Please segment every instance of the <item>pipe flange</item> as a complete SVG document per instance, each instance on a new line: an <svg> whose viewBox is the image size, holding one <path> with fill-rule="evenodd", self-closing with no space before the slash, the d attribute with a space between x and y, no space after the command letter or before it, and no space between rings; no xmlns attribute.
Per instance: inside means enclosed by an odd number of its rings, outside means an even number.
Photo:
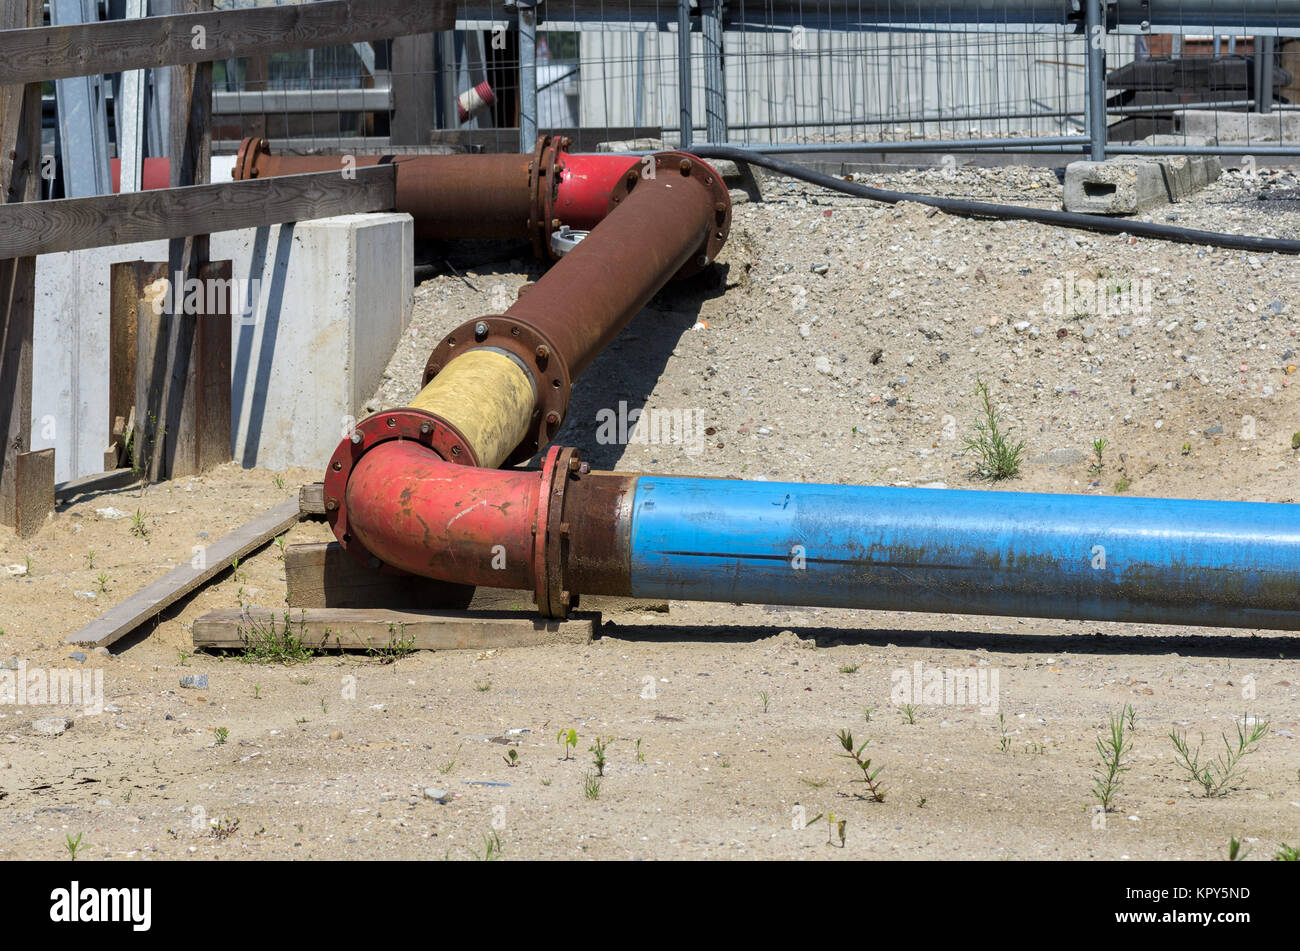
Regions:
<svg viewBox="0 0 1300 951"><path fill-rule="evenodd" d="M535 599L539 612L545 617L564 618L577 604L577 598L564 587L564 568L567 552L569 525L563 520L564 500L569 474L580 466L578 450L568 447L551 446L547 451L543 463L534 527L534 573Z"/></svg>
<svg viewBox="0 0 1300 951"><path fill-rule="evenodd" d="M608 212L612 212L642 181L654 181L666 176L695 179L710 192L713 208L708 236L704 243L676 273L673 279L682 279L699 273L712 262L725 244L731 225L732 208L728 190L722 176L702 159L683 151L654 152L654 179L646 179L644 159L624 174L612 191Z"/></svg>
<svg viewBox="0 0 1300 951"><path fill-rule="evenodd" d="M551 260L557 257L550 247L550 239L554 226L554 205L560 178L561 161L572 140L566 137L545 135L538 138L529 167L529 184L532 195L532 207L528 227L535 256L542 260Z"/></svg>
<svg viewBox="0 0 1300 951"><path fill-rule="evenodd" d="M247 137L242 140L238 149L233 174L234 180L250 180L258 177L257 163L259 158L270 155L269 144L264 137Z"/></svg>
<svg viewBox="0 0 1300 951"><path fill-rule="evenodd" d="M503 465L515 465L531 458L554 438L567 413L571 390L571 378L566 363L550 339L530 325L505 315L476 318L466 322L455 329L435 347L427 361L422 386L427 385L454 357L474 349L492 347L507 351L526 367L533 379L536 397L533 413L525 438L509 455ZM486 325L486 334L478 334L478 324Z"/></svg>
<svg viewBox="0 0 1300 951"><path fill-rule="evenodd" d="M349 530L346 506L346 487L353 469L364 453L385 442L405 439L415 441L429 448L445 461L470 466L478 465L471 446L455 428L430 414L417 409L403 408L373 415L359 422L351 435L341 441L327 466L323 489L326 517L339 543L357 559L387 573L405 575L404 571L386 565L369 551Z"/></svg>

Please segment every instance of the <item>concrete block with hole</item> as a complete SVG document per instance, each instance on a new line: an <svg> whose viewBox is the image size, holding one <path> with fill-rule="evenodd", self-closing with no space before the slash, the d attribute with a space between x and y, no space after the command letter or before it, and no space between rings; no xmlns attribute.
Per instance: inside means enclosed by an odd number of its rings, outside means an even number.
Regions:
<svg viewBox="0 0 1300 951"><path fill-rule="evenodd" d="M1196 155L1146 156L1119 156L1103 162L1078 161L1067 164L1064 191L1064 206L1067 211L1103 215L1133 215L1163 204L1185 200L1198 190L1219 177L1223 169L1217 157ZM1181 136L1150 136L1144 143L1152 146L1213 144L1213 140L1185 140Z"/></svg>
<svg viewBox="0 0 1300 951"><path fill-rule="evenodd" d="M1164 172L1157 162L1125 159L1100 162L1082 161L1069 163L1066 168L1064 187L1064 206L1066 211L1102 215L1131 215L1170 201Z"/></svg>

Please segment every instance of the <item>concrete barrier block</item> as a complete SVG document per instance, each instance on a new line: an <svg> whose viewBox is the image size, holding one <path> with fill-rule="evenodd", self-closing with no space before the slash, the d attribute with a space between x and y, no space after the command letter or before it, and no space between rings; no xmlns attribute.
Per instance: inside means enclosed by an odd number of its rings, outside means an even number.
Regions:
<svg viewBox="0 0 1300 951"><path fill-rule="evenodd" d="M1066 168L1064 187L1064 206L1067 211L1092 214L1113 215L1134 214L1170 200L1164 172L1156 162L1122 159L1103 162L1080 161L1069 163Z"/></svg>
<svg viewBox="0 0 1300 951"><path fill-rule="evenodd" d="M212 258L234 260L234 278L245 296L242 314L235 315L232 336L232 450L235 461L246 467L324 466L348 423L373 392L410 318L413 296L413 220L406 214L368 214L345 216L213 235Z"/></svg>
<svg viewBox="0 0 1300 951"><path fill-rule="evenodd" d="M1300 112L1280 111L1270 113L1234 112L1211 110L1183 110L1173 113L1174 133L1192 136L1215 137L1222 144L1300 144Z"/></svg>

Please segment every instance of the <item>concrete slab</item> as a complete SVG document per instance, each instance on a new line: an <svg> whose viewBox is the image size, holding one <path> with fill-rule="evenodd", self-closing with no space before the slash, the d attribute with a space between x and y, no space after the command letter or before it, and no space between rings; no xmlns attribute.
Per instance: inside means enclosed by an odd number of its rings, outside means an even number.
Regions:
<svg viewBox="0 0 1300 951"><path fill-rule="evenodd" d="M1268 114L1209 110L1185 110L1174 113L1174 132L1194 136L1216 137L1221 144L1242 145L1252 143L1276 145L1289 144L1300 148L1300 111L1276 111Z"/></svg>
<svg viewBox="0 0 1300 951"><path fill-rule="evenodd" d="M213 235L212 258L234 260L235 280L248 289L243 315L236 315L232 335L232 430L234 459L246 467L323 466L362 405L374 391L412 312L413 218L404 214L354 215Z"/></svg>
<svg viewBox="0 0 1300 951"><path fill-rule="evenodd" d="M55 480L61 482L102 471L112 421L108 419L110 271L112 263L137 260L166 261L169 252L166 240L38 256L37 263L35 319L33 342L32 450L55 448Z"/></svg>

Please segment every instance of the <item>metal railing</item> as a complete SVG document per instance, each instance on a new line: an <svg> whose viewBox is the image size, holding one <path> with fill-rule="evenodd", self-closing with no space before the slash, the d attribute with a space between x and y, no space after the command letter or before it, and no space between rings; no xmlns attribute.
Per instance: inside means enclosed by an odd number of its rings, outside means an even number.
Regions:
<svg viewBox="0 0 1300 951"><path fill-rule="evenodd" d="M530 150L539 130L577 135L577 148L648 138L679 148L701 143L742 145L778 152L944 153L948 152L1071 153L1100 158L1143 151L1295 156L1300 153L1300 3L1283 0L459 0L455 32L216 65L214 106L216 151L231 151L244 134L265 134L279 148L300 151L437 147L500 151ZM226 0L226 6L264 5L272 0Z"/></svg>

